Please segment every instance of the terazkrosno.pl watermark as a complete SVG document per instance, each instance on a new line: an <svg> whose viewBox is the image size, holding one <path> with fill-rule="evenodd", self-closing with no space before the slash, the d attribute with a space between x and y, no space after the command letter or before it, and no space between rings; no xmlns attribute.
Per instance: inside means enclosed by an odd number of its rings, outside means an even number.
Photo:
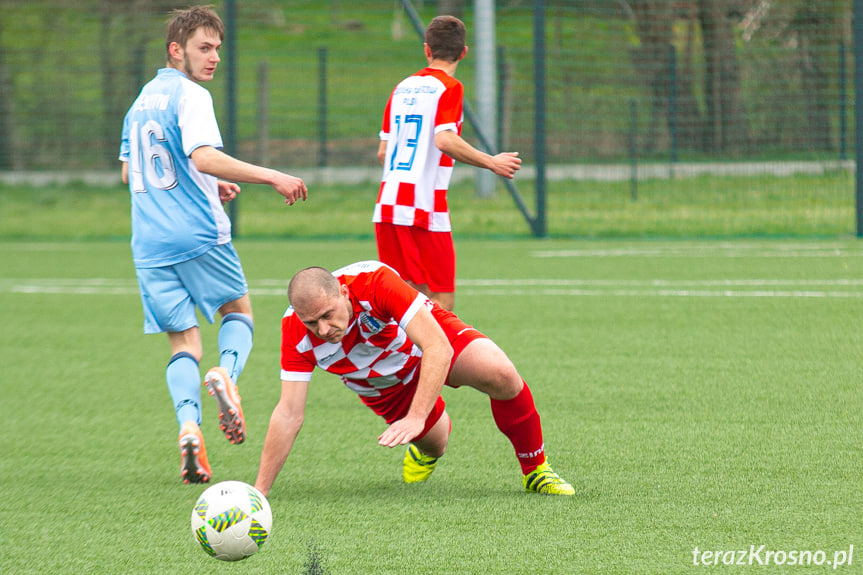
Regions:
<svg viewBox="0 0 863 575"><path fill-rule="evenodd" d="M855 545L851 544L847 549L830 551L818 550L790 550L768 549L766 545L750 545L748 549L723 550L694 548L691 553L693 565L700 566L795 566L831 566L834 570L841 567L852 566Z"/></svg>

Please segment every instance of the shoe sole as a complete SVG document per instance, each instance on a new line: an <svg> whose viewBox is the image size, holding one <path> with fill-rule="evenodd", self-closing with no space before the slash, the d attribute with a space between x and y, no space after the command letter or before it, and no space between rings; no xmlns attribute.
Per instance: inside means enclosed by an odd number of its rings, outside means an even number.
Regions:
<svg viewBox="0 0 863 575"><path fill-rule="evenodd" d="M233 444L241 444L245 439L245 424L239 407L232 402L227 393L227 383L218 372L211 372L207 374L205 382L209 394L215 398L218 404L219 412L220 429L224 432L226 438Z"/></svg>
<svg viewBox="0 0 863 575"><path fill-rule="evenodd" d="M536 493L540 495L553 496L558 495L567 496L571 496L575 494L573 488L561 488L556 486L552 486L538 491L534 491L529 489L527 491L531 493Z"/></svg>
<svg viewBox="0 0 863 575"><path fill-rule="evenodd" d="M182 463L181 476L185 483L203 483L208 482L211 475L201 468L198 461L198 456L200 449L200 443L199 439L196 435L190 434L181 438L179 443L182 459Z"/></svg>

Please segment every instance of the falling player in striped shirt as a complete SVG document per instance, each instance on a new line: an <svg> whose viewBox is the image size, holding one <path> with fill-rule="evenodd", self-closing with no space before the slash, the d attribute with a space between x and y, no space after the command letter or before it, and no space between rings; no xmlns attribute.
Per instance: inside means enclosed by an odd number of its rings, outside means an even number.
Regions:
<svg viewBox="0 0 863 575"><path fill-rule="evenodd" d="M505 353L490 339L404 282L393 269L377 261L357 262L332 273L318 266L299 271L289 283L288 294L291 305L282 319L281 397L271 416L255 486L266 496L284 465L302 425L309 385L314 367L339 375L346 386L359 395L361 401L390 425L378 438L379 444L390 448L408 444L403 463L403 479L408 483L427 481L446 449L452 425L440 394L444 385L474 388L490 396L492 414L497 427L512 442L523 476L525 490L544 494L573 495L575 490L552 470L546 459L541 423L529 388Z"/></svg>
<svg viewBox="0 0 863 575"><path fill-rule="evenodd" d="M493 156L476 149L461 137L464 87L454 76L458 65L468 52L464 23L452 16L438 16L432 20L425 32L424 52L429 66L400 82L392 92L384 112L378 154L384 172L373 216L379 259L394 268L410 284L445 309L453 311L455 294L456 257L452 239L447 193L455 161L486 169L502 177L512 178L522 163L517 153L505 152Z"/></svg>

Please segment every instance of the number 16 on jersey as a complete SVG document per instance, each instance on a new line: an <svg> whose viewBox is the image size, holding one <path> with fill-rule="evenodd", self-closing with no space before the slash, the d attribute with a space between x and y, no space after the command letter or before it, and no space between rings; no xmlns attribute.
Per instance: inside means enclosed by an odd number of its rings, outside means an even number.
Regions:
<svg viewBox="0 0 863 575"><path fill-rule="evenodd" d="M173 157L165 144L166 140L162 126L154 120L149 120L141 127L137 121L132 123L129 140L130 148L130 165L129 174L132 190L138 193L143 193L147 191L144 179L154 187L164 190L172 189L178 182Z"/></svg>

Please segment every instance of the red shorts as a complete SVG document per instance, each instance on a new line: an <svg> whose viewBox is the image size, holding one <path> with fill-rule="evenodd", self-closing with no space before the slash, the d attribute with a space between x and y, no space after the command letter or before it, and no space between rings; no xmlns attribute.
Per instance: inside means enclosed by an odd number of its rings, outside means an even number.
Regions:
<svg viewBox="0 0 863 575"><path fill-rule="evenodd" d="M393 268L407 281L416 285L426 284L432 292L445 293L455 293L455 282L456 260L451 232L434 232L411 226L396 225L389 223L376 223L375 227L379 260Z"/></svg>
<svg viewBox="0 0 863 575"><path fill-rule="evenodd" d="M399 385L383 390L381 396L375 397L360 397L362 401L389 424L407 415L416 390L420 369L416 373L410 384L403 386ZM453 356L451 362L450 369L461 353L470 342L487 336L465 323L454 314L435 305L432 310L432 314L445 333L453 349ZM427 419L423 430L414 440L421 439L441 417L445 408L445 401L439 395L432 410ZM449 378L444 384L449 385Z"/></svg>

